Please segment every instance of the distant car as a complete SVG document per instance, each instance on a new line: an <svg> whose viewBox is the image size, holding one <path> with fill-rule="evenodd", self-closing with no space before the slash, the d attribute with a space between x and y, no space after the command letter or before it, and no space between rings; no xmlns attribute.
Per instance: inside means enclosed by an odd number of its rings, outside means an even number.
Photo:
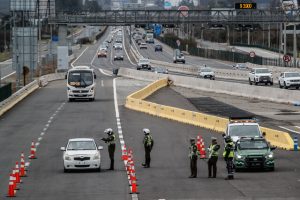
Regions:
<svg viewBox="0 0 300 200"><path fill-rule="evenodd" d="M117 50L119 51L115 51L114 60L114 61L117 60L123 60L124 58L122 50Z"/></svg>
<svg viewBox="0 0 300 200"><path fill-rule="evenodd" d="M155 47L155 53L157 51L161 51L161 53L163 49L162 45L158 44L156 44Z"/></svg>
<svg viewBox="0 0 300 200"><path fill-rule="evenodd" d="M273 85L273 80L272 73L266 68L253 68L249 74L248 79L249 79L249 83L251 86L253 82L256 86L259 83L264 83L266 85L271 84L269 85Z"/></svg>
<svg viewBox="0 0 300 200"><path fill-rule="evenodd" d="M246 63L235 63L237 64L233 65L233 69L238 70L247 70L248 68L246 65Z"/></svg>
<svg viewBox="0 0 300 200"><path fill-rule="evenodd" d="M103 50L98 50L97 55L98 58L103 57L107 57L107 51L106 51L102 49Z"/></svg>
<svg viewBox="0 0 300 200"><path fill-rule="evenodd" d="M183 54L179 49L175 49L173 52L173 63L181 62L181 63L185 64L185 58Z"/></svg>
<svg viewBox="0 0 300 200"><path fill-rule="evenodd" d="M273 150L277 149L274 147L270 147L267 141L262 137L256 138L246 137L242 137L236 142L234 155L235 154L234 160L234 164L236 171L240 171L242 169L247 169L254 168L266 170L274 171L275 166Z"/></svg>
<svg viewBox="0 0 300 200"><path fill-rule="evenodd" d="M109 44L106 40L105 42L104 40L103 45L107 47L105 48L109 48Z"/></svg>
<svg viewBox="0 0 300 200"><path fill-rule="evenodd" d="M123 48L123 47L122 43L115 43L114 46L113 46L115 50L122 50Z"/></svg>
<svg viewBox="0 0 300 200"><path fill-rule="evenodd" d="M287 89L291 87L296 87L294 88L299 89L300 85L300 73L296 72L283 72L285 73L281 73L279 77L279 81L278 83L280 88L281 88L285 87L283 88Z"/></svg>
<svg viewBox="0 0 300 200"><path fill-rule="evenodd" d="M64 172L68 172L70 170L78 170L95 169L99 171L101 171L101 155L99 150L101 150L104 148L101 146L97 147L96 143L95 143L94 139L90 138L75 138L73 139L69 139L69 140L66 147L61 147L61 151L63 151L63 158Z"/></svg>
<svg viewBox="0 0 300 200"><path fill-rule="evenodd" d="M137 70L145 69L150 70L151 70L151 67L149 59L143 58L139 59L139 60L137 64Z"/></svg>
<svg viewBox="0 0 300 200"><path fill-rule="evenodd" d="M100 45L99 49L100 51L105 50L103 51L108 51L108 48L104 45Z"/></svg>
<svg viewBox="0 0 300 200"><path fill-rule="evenodd" d="M168 69L167 69L163 67L155 67L153 71L155 72L153 73L157 73L168 74Z"/></svg>
<svg viewBox="0 0 300 200"><path fill-rule="evenodd" d="M147 49L147 44L145 43L141 43L140 45L140 49Z"/></svg>
<svg viewBox="0 0 300 200"><path fill-rule="evenodd" d="M207 78L213 80L215 79L215 74L213 70L209 67L202 67L199 71L198 73L198 77L206 79Z"/></svg>

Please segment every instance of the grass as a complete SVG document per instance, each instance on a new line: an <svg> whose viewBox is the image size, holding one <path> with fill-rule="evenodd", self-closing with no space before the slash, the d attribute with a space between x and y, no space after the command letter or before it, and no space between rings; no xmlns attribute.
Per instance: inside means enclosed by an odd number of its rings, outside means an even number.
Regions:
<svg viewBox="0 0 300 200"><path fill-rule="evenodd" d="M11 58L10 52L1 52L0 55L0 62L6 61L7 60Z"/></svg>

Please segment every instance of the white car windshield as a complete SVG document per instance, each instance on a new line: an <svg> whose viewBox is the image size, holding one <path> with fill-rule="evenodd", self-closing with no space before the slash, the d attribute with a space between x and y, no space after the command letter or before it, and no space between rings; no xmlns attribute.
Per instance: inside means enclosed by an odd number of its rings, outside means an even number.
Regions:
<svg viewBox="0 0 300 200"><path fill-rule="evenodd" d="M149 60L145 59L141 60L140 59L139 63L144 64L149 64Z"/></svg>
<svg viewBox="0 0 300 200"><path fill-rule="evenodd" d="M256 73L269 73L269 70L267 69L256 69Z"/></svg>
<svg viewBox="0 0 300 200"><path fill-rule="evenodd" d="M243 140L238 143L238 148L242 150L243 149L266 149L268 148L268 144L263 140Z"/></svg>
<svg viewBox="0 0 300 200"><path fill-rule="evenodd" d="M205 68L201 69L201 72L211 72L213 71L209 68Z"/></svg>
<svg viewBox="0 0 300 200"><path fill-rule="evenodd" d="M286 72L285 77L300 77L300 74L296 72L294 73L287 73Z"/></svg>
<svg viewBox="0 0 300 200"><path fill-rule="evenodd" d="M96 146L94 142L92 141L70 141L68 145L67 150L96 150Z"/></svg>
<svg viewBox="0 0 300 200"><path fill-rule="evenodd" d="M229 127L229 134L232 138L232 136L237 136L241 137L245 136L250 137L260 136L260 133L258 125L234 125Z"/></svg>

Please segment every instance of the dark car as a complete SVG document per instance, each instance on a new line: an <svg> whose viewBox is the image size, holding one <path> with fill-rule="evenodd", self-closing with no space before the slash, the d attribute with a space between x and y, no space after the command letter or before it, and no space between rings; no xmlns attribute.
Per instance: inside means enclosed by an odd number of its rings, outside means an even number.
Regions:
<svg viewBox="0 0 300 200"><path fill-rule="evenodd" d="M158 51L162 51L163 49L162 45L158 44L156 44L155 47L155 52Z"/></svg>
<svg viewBox="0 0 300 200"><path fill-rule="evenodd" d="M121 50L117 50L116 52L115 50L114 61L117 60L124 60L123 51Z"/></svg>

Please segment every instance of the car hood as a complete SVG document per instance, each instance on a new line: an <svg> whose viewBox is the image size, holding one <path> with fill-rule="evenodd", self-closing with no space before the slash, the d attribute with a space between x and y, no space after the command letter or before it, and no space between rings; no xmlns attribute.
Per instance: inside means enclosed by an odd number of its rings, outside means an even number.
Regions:
<svg viewBox="0 0 300 200"><path fill-rule="evenodd" d="M97 150L79 150L71 151L73 150L69 150L65 152L67 155L72 156L77 156L84 155L82 156L89 155L94 155L99 151Z"/></svg>
<svg viewBox="0 0 300 200"><path fill-rule="evenodd" d="M269 153L270 152L269 149L246 149L244 150L238 150L238 154L242 156L246 156L257 155L263 155L263 156Z"/></svg>
<svg viewBox="0 0 300 200"><path fill-rule="evenodd" d="M200 72L201 74L208 75L214 75L214 72Z"/></svg>

